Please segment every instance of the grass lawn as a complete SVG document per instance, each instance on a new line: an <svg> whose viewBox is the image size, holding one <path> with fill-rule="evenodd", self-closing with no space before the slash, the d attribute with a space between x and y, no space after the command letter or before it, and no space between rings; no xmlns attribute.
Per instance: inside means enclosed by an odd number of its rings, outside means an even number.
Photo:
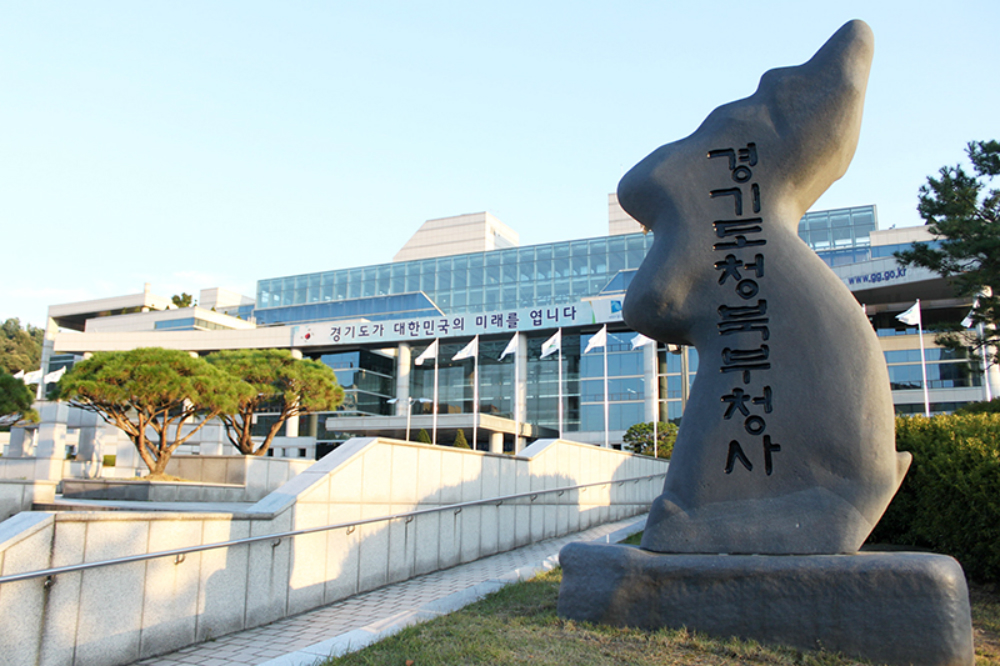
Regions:
<svg viewBox="0 0 1000 666"><path fill-rule="evenodd" d="M562 570L556 569L527 582L509 586L466 608L423 624L407 628L396 635L355 653L323 662L323 666L369 665L402 666L422 666L474 664L517 664L575 666L612 664L659 665L726 665L747 664L843 666L862 662L827 653L803 653L796 650L736 640L719 640L681 630L644 631L578 623L559 618L555 613ZM972 594L977 666L1000 666L1000 592L994 587L973 586Z"/></svg>

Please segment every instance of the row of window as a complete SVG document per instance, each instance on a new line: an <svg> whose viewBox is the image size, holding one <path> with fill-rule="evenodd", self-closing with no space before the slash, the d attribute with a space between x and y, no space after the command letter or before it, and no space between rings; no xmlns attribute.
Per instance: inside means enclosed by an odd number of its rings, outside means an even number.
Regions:
<svg viewBox="0 0 1000 666"><path fill-rule="evenodd" d="M448 315L566 303L599 293L619 272L638 268L652 244L652 234L628 234L408 261L262 280L258 281L256 318L262 323L313 321L351 316L347 313L300 307L318 304L423 292ZM877 226L874 205L808 213L799 222L799 235L832 266L869 259L870 234ZM413 308L395 310L380 308L376 315L409 314ZM284 312L268 314L268 309L292 307Z"/></svg>
<svg viewBox="0 0 1000 666"><path fill-rule="evenodd" d="M199 318L189 317L184 318L160 321L155 322L154 327L157 330L231 330L230 326L209 321Z"/></svg>
<svg viewBox="0 0 1000 666"><path fill-rule="evenodd" d="M516 307L519 299L595 294L619 271L639 266L652 243L652 237L641 234L626 235L489 251L485 252L348 269L258 281L257 308L267 308L423 291L450 313L465 312L460 308L486 306L494 295L490 287L507 287L507 291L495 295L497 307ZM482 303L475 301L481 291Z"/></svg>
<svg viewBox="0 0 1000 666"><path fill-rule="evenodd" d="M335 370L346 394L337 416L389 415L396 413L396 405L387 402L395 396L394 358L365 350L322 355L318 358ZM588 403L600 403L603 410L604 392L604 349L583 353L593 334L563 333L563 428L570 431L582 428L579 414L588 413ZM558 354L540 359L541 345L549 335L541 334L527 338L528 360L525 380L529 422L558 429L559 389ZM631 341L636 335L630 332L612 333L608 335L608 367L609 401L614 405L636 404L641 411L646 395L642 349L631 350ZM505 339L480 341L479 368L479 412L513 418L514 355L500 362L499 357L507 343ZM473 383L473 364L471 360L453 361L449 360L467 343L465 339L441 343L438 359L437 382L439 413L472 413L475 394ZM659 395L664 404L683 399L682 356L660 348L659 353ZM434 363L413 367L410 372L410 396L429 402L416 402L411 407L413 414L429 414L434 393ZM686 349L690 381L697 369L697 353L692 349ZM412 347L411 353L415 359L426 347ZM616 406L616 414L632 413L636 405L622 411Z"/></svg>

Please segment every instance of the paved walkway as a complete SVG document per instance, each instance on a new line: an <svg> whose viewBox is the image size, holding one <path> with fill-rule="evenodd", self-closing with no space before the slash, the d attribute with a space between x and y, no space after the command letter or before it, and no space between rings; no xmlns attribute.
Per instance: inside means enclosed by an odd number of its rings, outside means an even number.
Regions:
<svg viewBox="0 0 1000 666"><path fill-rule="evenodd" d="M357 650L388 636L403 628L461 608L510 583L528 579L556 565L558 553L562 546L573 541L598 541L617 542L642 529L647 518L643 515L542 542L394 584L260 627L224 636L212 642L195 645L170 654L137 662L141 666L234 666L255 665L278 666L312 666L324 658Z"/></svg>

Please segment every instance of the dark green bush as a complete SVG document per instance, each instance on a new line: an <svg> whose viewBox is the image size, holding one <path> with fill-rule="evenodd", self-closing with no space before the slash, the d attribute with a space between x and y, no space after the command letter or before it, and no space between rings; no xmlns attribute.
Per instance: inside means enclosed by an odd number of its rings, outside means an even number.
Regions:
<svg viewBox="0 0 1000 666"><path fill-rule="evenodd" d="M955 414L961 415L991 413L1000 413L1000 398L995 398L989 401L984 401L969 403L956 411Z"/></svg>
<svg viewBox="0 0 1000 666"><path fill-rule="evenodd" d="M898 493L869 539L870 543L885 543L929 549L951 555L959 560L969 577L984 581L1000 581L1000 414L972 414L926 417L899 417L896 421L896 445L898 450L912 452L914 459Z"/></svg>
<svg viewBox="0 0 1000 666"><path fill-rule="evenodd" d="M458 448L470 449L471 447L468 442L464 434L464 430L458 429L455 439L453 443L453 447Z"/></svg>

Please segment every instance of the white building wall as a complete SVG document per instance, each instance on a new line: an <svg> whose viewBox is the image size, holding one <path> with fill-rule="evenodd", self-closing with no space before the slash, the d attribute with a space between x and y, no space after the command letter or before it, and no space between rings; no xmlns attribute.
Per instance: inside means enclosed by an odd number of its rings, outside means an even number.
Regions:
<svg viewBox="0 0 1000 666"><path fill-rule="evenodd" d="M395 262L488 251L519 245L519 235L515 231L487 212L474 213L426 221L393 258Z"/></svg>
<svg viewBox="0 0 1000 666"><path fill-rule="evenodd" d="M626 212L624 210L619 203L616 192L608 195L608 207L609 235L621 235L642 232L645 230L643 226Z"/></svg>

